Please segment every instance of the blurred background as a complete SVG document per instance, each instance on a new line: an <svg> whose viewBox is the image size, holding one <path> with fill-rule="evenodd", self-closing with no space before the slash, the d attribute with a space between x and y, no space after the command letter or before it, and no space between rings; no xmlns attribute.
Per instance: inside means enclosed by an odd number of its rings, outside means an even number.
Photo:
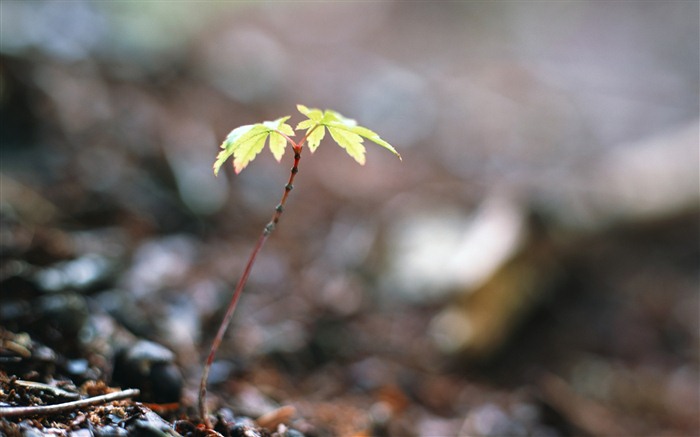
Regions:
<svg viewBox="0 0 700 437"><path fill-rule="evenodd" d="M288 152L280 166L267 150L239 176L229 166L216 179L210 169L221 142L234 127L291 114L293 126L301 119L294 105L334 109L379 133L402 153L403 162L369 143L367 164L362 168L329 141L314 154L306 154L280 226L261 253L212 372L212 401L254 418L283 404L296 406L295 426L310 435L695 435L700 432L698 288L699 245L699 5L690 1L602 2L114 2L4 0L0 5L0 113L1 325L28 332L105 378L115 328L171 348L184 377L183 405L193 405L203 358L253 244L281 196L293 158Z"/></svg>

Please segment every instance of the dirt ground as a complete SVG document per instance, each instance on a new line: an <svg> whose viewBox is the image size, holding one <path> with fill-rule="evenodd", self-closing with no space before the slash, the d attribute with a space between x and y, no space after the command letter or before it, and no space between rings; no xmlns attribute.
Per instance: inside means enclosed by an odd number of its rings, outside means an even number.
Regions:
<svg viewBox="0 0 700 437"><path fill-rule="evenodd" d="M267 151L238 176L228 166L217 179L210 170L220 143L233 127L295 113L295 103L333 108L375 130L402 152L403 162L368 144L367 164L362 168L329 142L305 156L280 225L261 252L210 375L209 400L219 434L237 436L700 436L699 312L698 287L700 203L697 190L697 47L681 42L697 28L697 3L612 2L609 9L577 4L530 8L451 3L313 3L131 9L118 1L112 9L79 2L2 3L4 31L0 67L0 112L0 434L11 436L207 435L195 408L202 363L248 255L283 192L292 157L288 151L279 165ZM54 35L50 23L73 19Z"/></svg>

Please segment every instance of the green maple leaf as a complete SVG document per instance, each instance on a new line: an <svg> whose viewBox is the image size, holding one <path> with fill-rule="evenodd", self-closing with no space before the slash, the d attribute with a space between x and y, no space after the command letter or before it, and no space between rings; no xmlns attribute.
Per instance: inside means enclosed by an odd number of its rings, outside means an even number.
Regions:
<svg viewBox="0 0 700 437"><path fill-rule="evenodd" d="M281 160L288 142L292 143L293 147L301 147L304 140L297 144L289 138L295 134L295 129L285 122L291 117L286 116L276 120L242 126L232 130L221 145L221 149L213 165L214 173L218 175L221 167L229 158L233 156L233 164L236 174L240 173L264 148L269 139L269 147L277 162ZM297 109L308 118L297 124L296 130L306 130L306 143L312 153L317 149L328 131L333 140L361 165L365 164L365 155L366 151L363 141L367 139L387 149L401 159L401 155L391 145L370 129L357 125L356 121L345 117L336 111L311 108L301 105L297 105Z"/></svg>
<svg viewBox="0 0 700 437"><path fill-rule="evenodd" d="M233 163L235 174L240 173L263 149L269 137L269 147L276 160L280 161L284 153L287 143L287 138L283 135L294 136L294 129L286 121L291 117L287 116L273 121L267 121L260 123L238 127L230 132L226 139L221 145L221 149L213 166L214 172L217 176L221 167L228 158L233 156Z"/></svg>
<svg viewBox="0 0 700 437"><path fill-rule="evenodd" d="M360 164L365 165L365 148L363 144L365 138L387 149L401 159L400 154L387 142L380 138L378 134L362 126L358 126L355 120L347 118L335 111L309 108L303 105L297 105L297 110L308 118L297 125L295 129L306 129L308 147L312 153L317 149L327 130L335 142Z"/></svg>

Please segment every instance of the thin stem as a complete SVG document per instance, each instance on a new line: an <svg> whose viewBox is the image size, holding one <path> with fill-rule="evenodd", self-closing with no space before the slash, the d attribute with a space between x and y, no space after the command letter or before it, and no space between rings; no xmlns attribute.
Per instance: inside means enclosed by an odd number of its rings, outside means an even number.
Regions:
<svg viewBox="0 0 700 437"><path fill-rule="evenodd" d="M320 124L317 124L309 130L307 132L304 136L299 142L298 145L299 149L300 149L314 130L321 126Z"/></svg>
<svg viewBox="0 0 700 437"><path fill-rule="evenodd" d="M102 395L74 401L50 405L30 406L8 407L0 407L0 418L15 416L27 416L50 415L60 413L99 404L106 403L136 396L140 393L138 389L129 389L121 391L114 392Z"/></svg>
<svg viewBox="0 0 700 437"><path fill-rule="evenodd" d="M222 341L236 307L241 294L251 272L253 265L258 254L269 236L274 230L283 212L289 194L293 188L293 183L297 173L301 156L302 146L307 137L297 144L287 137L287 140L291 142L294 153L294 164L290 171L290 175L287 183L284 188L284 192L279 203L275 209L272 218L264 228L257 241L251 253L242 275L238 282L228 306L226 312L211 346L210 351L203 369L199 390L199 409L201 417L208 429L212 428L208 413L208 408L206 404L207 384L209 372L217 351Z"/></svg>

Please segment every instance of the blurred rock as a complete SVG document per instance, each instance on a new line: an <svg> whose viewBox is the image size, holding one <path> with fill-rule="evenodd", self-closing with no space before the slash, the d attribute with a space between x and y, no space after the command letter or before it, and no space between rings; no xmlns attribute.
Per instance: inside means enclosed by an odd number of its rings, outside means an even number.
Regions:
<svg viewBox="0 0 700 437"><path fill-rule="evenodd" d="M239 102L249 104L255 104L279 98L283 90L285 75L292 67L280 42L264 28L248 24L221 31L207 46L203 54L202 65L205 74L212 85Z"/></svg>
<svg viewBox="0 0 700 437"><path fill-rule="evenodd" d="M58 293L54 294L47 294L39 297L35 303L35 311L41 317L45 317L44 323L51 327L58 329L66 339L74 339L83 327L89 315L89 311L87 303L83 295L75 293Z"/></svg>
<svg viewBox="0 0 700 437"><path fill-rule="evenodd" d="M505 195L495 194L482 203L478 210L471 217L454 209L429 208L430 212L407 213L407 218L402 218L391 228L388 245L389 266L385 288L411 300L421 301L434 299L452 293L457 289L474 289L490 278L496 270L520 248L527 233L525 213L522 207Z"/></svg>
<svg viewBox="0 0 700 437"><path fill-rule="evenodd" d="M279 407L275 401L261 391L261 389L254 385L246 383L241 383L236 391L236 401L238 405L237 411L243 412L245 414L254 417L259 417L271 411L277 410Z"/></svg>
<svg viewBox="0 0 700 437"><path fill-rule="evenodd" d="M437 315L431 323L430 333L443 353L459 353L473 360L488 359L505 344L514 330L547 296L561 276L562 263L598 239L614 227L637 226L692 214L700 205L700 197L697 187L698 178L697 155L698 123L693 123L668 134L632 145L622 146L601 156L599 160L575 173L562 185L549 188L531 205L544 220L531 220L528 208L497 194L487 199L471 220L462 214L440 212L428 213L398 222L389 244L390 268L389 282L384 287L400 291L402 296L422 300L458 293L451 304Z"/></svg>
<svg viewBox="0 0 700 437"><path fill-rule="evenodd" d="M163 404L179 402L183 384L181 373L174 362L175 356L170 350L156 343L144 340L140 340L116 353L113 375L113 381L127 388L137 388L141 390L140 399L144 402L163 403Z"/></svg>
<svg viewBox="0 0 700 437"><path fill-rule="evenodd" d="M128 429L130 435L138 437L177 437L182 436L172 429L172 425L154 412L149 410L145 412L142 416L132 422L127 429Z"/></svg>
<svg viewBox="0 0 700 437"><path fill-rule="evenodd" d="M524 206L502 192L496 192L484 201L471 217L456 212L448 213L437 209L398 221L389 242L390 272L383 287L402 297L412 300L424 301L453 296L451 303L433 319L429 332L441 351L450 354L460 353L475 359L487 359L503 345L513 331L548 294L558 274L553 248L537 222Z"/></svg>
<svg viewBox="0 0 700 437"><path fill-rule="evenodd" d="M12 218L23 224L30 225L38 225L47 223L57 219L60 215L59 208L50 201L34 188L24 184L18 180L10 176L0 173L0 206L3 217Z"/></svg>
<svg viewBox="0 0 700 437"><path fill-rule="evenodd" d="M459 353L474 361L487 360L502 348L518 326L548 297L559 277L559 270L555 253L548 242L532 238L523 248L511 254L484 282L473 288L463 288L461 293L452 304L436 315L431 324L429 332L439 348L444 352L450 354Z"/></svg>
<svg viewBox="0 0 700 437"><path fill-rule="evenodd" d="M194 261L197 251L196 240L190 237L182 234L147 241L140 245L134 254L132 267L124 275L125 287L138 298L168 286L176 286L180 284Z"/></svg>
<svg viewBox="0 0 700 437"><path fill-rule="evenodd" d="M190 210L198 215L210 215L222 208L229 194L226 179L212 177L211 151L200 147L201 144L216 144L218 141L213 131L207 124L188 120L169 126L165 133L165 145L164 150L165 156L174 176L181 199Z"/></svg>
<svg viewBox="0 0 700 437"><path fill-rule="evenodd" d="M14 52L34 50L38 50L50 56L69 62L84 59L102 42L106 32L106 17L95 8L93 3L85 1L77 1L63 5L51 2L35 4L28 4L24 2L10 2L3 5L0 50L4 52Z"/></svg>
<svg viewBox="0 0 700 437"><path fill-rule="evenodd" d="M36 273L37 282L42 289L52 291L58 291L70 289L75 290L82 290L91 289L108 284L113 278L115 267L113 263L105 257L89 254L78 258L57 264L49 268L43 269Z"/></svg>
<svg viewBox="0 0 700 437"><path fill-rule="evenodd" d="M99 309L110 315L117 322L136 335L140 335L144 336L153 331L154 321L148 316L148 312L144 305L140 304L129 291L121 289L109 289L101 292L94 296L93 300Z"/></svg>
<svg viewBox="0 0 700 437"><path fill-rule="evenodd" d="M28 334L24 332L20 333L13 332L6 329L0 324L0 360L1 370L17 375L20 378L34 374L38 371L44 372L48 369L54 369L59 358L55 351L39 343Z"/></svg>
<svg viewBox="0 0 700 437"><path fill-rule="evenodd" d="M696 120L652 137L633 143L623 144L604 154L595 162L572 173L558 186L548 187L540 196L540 207L555 219L559 226L579 232L601 231L612 226L645 222L671 217L700 208L700 192L697 185L700 177L698 142L700 126Z"/></svg>
<svg viewBox="0 0 700 437"><path fill-rule="evenodd" d="M493 404L484 404L470 411L466 419L460 434L472 436L486 437L491 436L495 437L502 436L525 436L529 435L528 430L521 424L514 420L498 406Z"/></svg>
<svg viewBox="0 0 700 437"><path fill-rule="evenodd" d="M365 74L356 79L357 92L352 96L350 112L362 121L363 125L371 126L375 132L382 132L382 137L391 139L392 143L401 145L403 151L419 144L433 134L438 114L438 107L435 94L426 78L398 64L390 64L386 62L375 61Z"/></svg>

